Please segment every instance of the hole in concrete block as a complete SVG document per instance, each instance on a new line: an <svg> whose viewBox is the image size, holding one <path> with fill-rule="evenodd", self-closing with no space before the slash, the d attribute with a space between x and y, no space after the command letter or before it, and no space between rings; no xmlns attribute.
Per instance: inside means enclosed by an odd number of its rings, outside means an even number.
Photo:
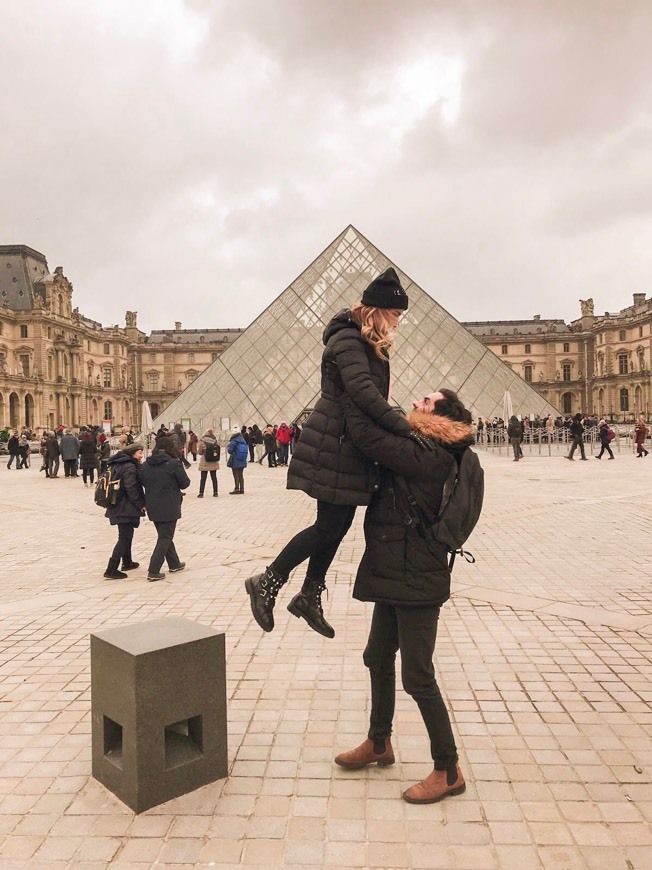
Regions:
<svg viewBox="0 0 652 870"><path fill-rule="evenodd" d="M104 757L109 761L121 769L123 765L122 760L122 747L123 727L106 716L103 716Z"/></svg>
<svg viewBox="0 0 652 870"><path fill-rule="evenodd" d="M203 752L202 716L197 716L165 726L165 768L168 769L180 766L201 757Z"/></svg>

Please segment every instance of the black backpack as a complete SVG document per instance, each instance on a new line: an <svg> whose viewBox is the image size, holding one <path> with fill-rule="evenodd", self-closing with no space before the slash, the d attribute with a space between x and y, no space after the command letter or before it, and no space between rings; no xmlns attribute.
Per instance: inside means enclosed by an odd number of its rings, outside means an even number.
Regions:
<svg viewBox="0 0 652 870"><path fill-rule="evenodd" d="M220 450L218 445L207 441L205 444L205 450L204 457L206 462L215 462L219 461L220 455Z"/></svg>
<svg viewBox="0 0 652 870"><path fill-rule="evenodd" d="M120 477L113 477L110 467L106 469L99 477L95 486L94 499L95 504L104 509L116 506L119 502L122 496L122 486Z"/></svg>
<svg viewBox="0 0 652 870"><path fill-rule="evenodd" d="M463 546L477 524L482 509L484 493L484 473L476 453L468 448L464 450L459 466L454 459L444 486L441 504L434 522L428 518L418 503L411 490L409 481L402 476L394 475L394 481L397 492L403 495L406 509L402 518L406 525L414 525L420 535L429 541L446 547L450 554L449 569L452 569L457 552L470 562L476 561L472 554L463 550ZM426 440L420 442L428 449L434 449Z"/></svg>

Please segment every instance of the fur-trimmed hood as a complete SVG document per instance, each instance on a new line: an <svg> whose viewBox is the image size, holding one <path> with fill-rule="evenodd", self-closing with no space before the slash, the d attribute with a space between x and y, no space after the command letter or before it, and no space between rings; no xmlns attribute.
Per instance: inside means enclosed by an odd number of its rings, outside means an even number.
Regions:
<svg viewBox="0 0 652 870"><path fill-rule="evenodd" d="M452 420L445 416L414 410L407 415L407 420L415 431L421 436L433 438L444 445L459 446L467 446L472 443L474 439L472 427L467 424Z"/></svg>

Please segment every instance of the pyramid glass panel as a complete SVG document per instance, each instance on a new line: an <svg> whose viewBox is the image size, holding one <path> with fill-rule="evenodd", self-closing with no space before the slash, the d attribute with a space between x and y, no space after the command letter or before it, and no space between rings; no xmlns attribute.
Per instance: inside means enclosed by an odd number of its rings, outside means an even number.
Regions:
<svg viewBox="0 0 652 870"><path fill-rule="evenodd" d="M557 413L554 408L353 227L349 226L277 297L230 346L169 405L155 421L155 427L188 416L197 427L204 419L214 425L223 417L230 417L232 425L290 421L305 410L313 407L319 395L323 329L336 312L359 301L367 284L388 266L396 269L411 301L397 333L392 365L392 402L408 410L413 400L444 386L458 390L474 417L501 415L504 391L510 388L515 414Z"/></svg>

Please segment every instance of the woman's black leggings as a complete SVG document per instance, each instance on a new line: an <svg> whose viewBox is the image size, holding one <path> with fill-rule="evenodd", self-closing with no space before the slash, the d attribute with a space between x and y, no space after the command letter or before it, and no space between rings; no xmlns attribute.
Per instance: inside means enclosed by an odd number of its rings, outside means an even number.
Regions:
<svg viewBox="0 0 652 870"><path fill-rule="evenodd" d="M118 540L114 548L112 555L112 559L119 559L125 557L130 557L135 528L137 528L131 523L117 523L118 533Z"/></svg>
<svg viewBox="0 0 652 870"><path fill-rule="evenodd" d="M344 537L351 526L357 507L348 505L336 505L318 500L316 521L313 525L295 535L276 558L270 567L286 579L292 570L309 558L306 577L312 580L324 580L328 570Z"/></svg>

